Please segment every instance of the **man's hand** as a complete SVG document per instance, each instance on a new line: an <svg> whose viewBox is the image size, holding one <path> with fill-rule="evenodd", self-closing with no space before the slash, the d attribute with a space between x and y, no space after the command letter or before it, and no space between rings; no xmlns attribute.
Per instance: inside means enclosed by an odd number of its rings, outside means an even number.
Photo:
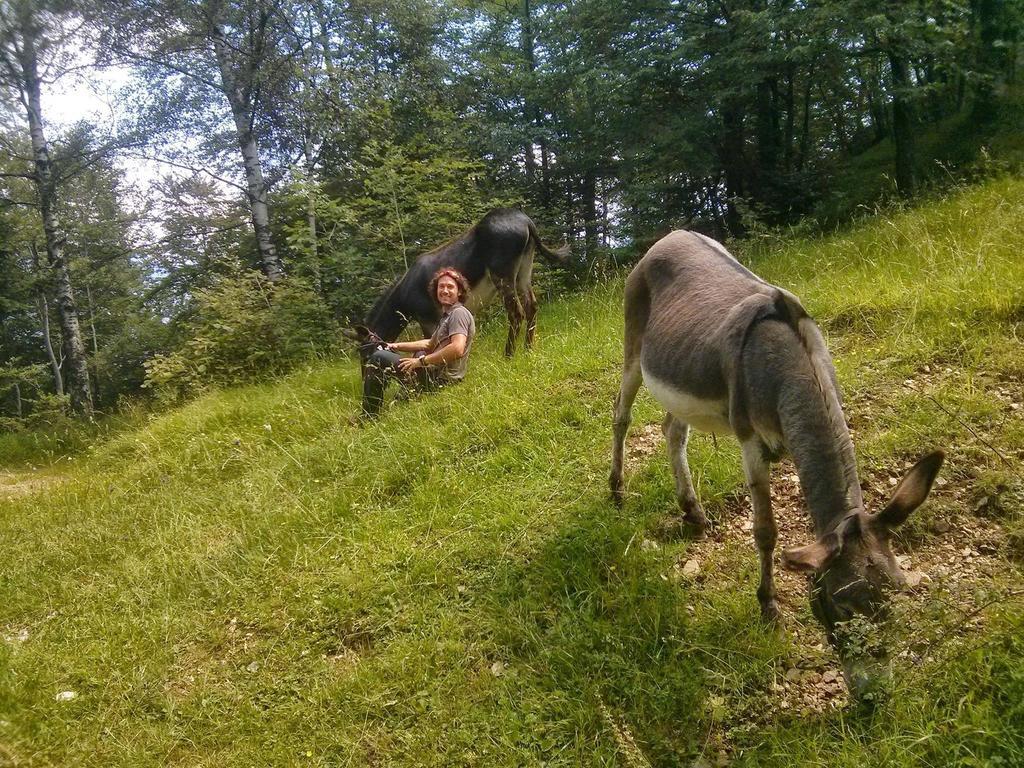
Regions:
<svg viewBox="0 0 1024 768"><path fill-rule="evenodd" d="M400 372L407 374L419 368L425 367L422 357L413 357L411 358L403 358L397 362L397 366Z"/></svg>

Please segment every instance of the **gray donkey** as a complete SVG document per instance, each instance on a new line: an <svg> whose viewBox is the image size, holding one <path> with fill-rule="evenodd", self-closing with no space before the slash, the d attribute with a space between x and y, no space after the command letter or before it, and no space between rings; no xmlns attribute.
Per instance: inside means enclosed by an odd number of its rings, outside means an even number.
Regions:
<svg viewBox="0 0 1024 768"><path fill-rule="evenodd" d="M926 498L945 457L939 450L925 456L908 472L885 507L873 515L864 508L854 452L831 359L819 329L793 294L763 281L739 263L720 243L696 233L677 230L656 243L633 269L625 286L625 354L621 387L615 403L611 491L618 505L623 502L623 449L633 403L642 381L668 412L663 425L683 518L702 537L707 523L693 489L685 451L689 428L735 434L741 445L744 470L754 512L754 536L761 560L761 581L757 592L764 618L773 621L780 617L771 562L778 535L770 500L769 465L787 451L793 457L817 538L812 544L784 551L783 566L812 573L812 608L842 660L848 686L857 697L869 692L884 675L883 658L862 655L849 630L856 616L872 621L884 615L885 590L905 585L905 577L890 548L890 535Z"/></svg>

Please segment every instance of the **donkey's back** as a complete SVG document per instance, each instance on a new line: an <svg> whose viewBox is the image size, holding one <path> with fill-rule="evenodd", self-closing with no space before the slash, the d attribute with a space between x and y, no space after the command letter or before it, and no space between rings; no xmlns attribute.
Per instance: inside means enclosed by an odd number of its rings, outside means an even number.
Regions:
<svg viewBox="0 0 1024 768"><path fill-rule="evenodd" d="M662 239L641 259L628 278L625 295L626 331L626 364L635 378L641 379L671 415L702 430L717 432L737 431L729 413L734 409L740 354L750 328L760 319L770 315L793 320L805 315L794 296L758 278L715 241L694 232L676 231ZM800 347L795 335L792 344Z"/></svg>

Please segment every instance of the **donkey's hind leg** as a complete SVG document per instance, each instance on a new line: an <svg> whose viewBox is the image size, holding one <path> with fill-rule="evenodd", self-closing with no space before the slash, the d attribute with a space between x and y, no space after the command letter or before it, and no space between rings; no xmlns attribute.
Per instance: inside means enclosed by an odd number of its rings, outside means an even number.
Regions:
<svg viewBox="0 0 1024 768"><path fill-rule="evenodd" d="M689 433L689 425L667 413L662 427L667 443L667 447L675 481L676 495L685 522L692 525L697 538L704 538L707 526L707 520L694 491L687 459L687 445Z"/></svg>
<svg viewBox="0 0 1024 768"><path fill-rule="evenodd" d="M761 570L761 579L757 592L763 618L768 621L775 622L781 617L774 581L773 566L773 554L777 540L777 528L771 504L770 493L770 468L766 450L760 440L753 438L742 443L743 466L751 498L753 513L754 535L759 554Z"/></svg>
<svg viewBox="0 0 1024 768"><path fill-rule="evenodd" d="M625 439L631 419L631 409L643 379L641 364L642 345L649 312L649 296L643 277L634 272L627 279L625 289L625 322L624 355L620 389L614 405L612 466L609 479L612 498L620 507L624 500L623 461Z"/></svg>
<svg viewBox="0 0 1024 768"><path fill-rule="evenodd" d="M520 299L521 304L524 311L525 326L524 349L528 351L532 348L536 331L537 301L531 285L533 265L533 250L532 239L521 259L514 283L515 290Z"/></svg>
<svg viewBox="0 0 1024 768"><path fill-rule="evenodd" d="M510 357L514 355L516 345L525 316L525 312L521 298L517 293L514 280L495 278L496 287L502 297L504 306L508 317L509 327L505 350L505 356Z"/></svg>
<svg viewBox="0 0 1024 768"><path fill-rule="evenodd" d="M533 289L528 287L522 294L522 304L524 309L526 328L524 344L526 350L532 349L536 332L537 301Z"/></svg>
<svg viewBox="0 0 1024 768"><path fill-rule="evenodd" d="M625 440L631 420L631 409L642 381L642 375L639 355L635 355L624 362L621 386L614 404L612 465L609 480L612 497L617 506L621 506L624 499L623 462Z"/></svg>

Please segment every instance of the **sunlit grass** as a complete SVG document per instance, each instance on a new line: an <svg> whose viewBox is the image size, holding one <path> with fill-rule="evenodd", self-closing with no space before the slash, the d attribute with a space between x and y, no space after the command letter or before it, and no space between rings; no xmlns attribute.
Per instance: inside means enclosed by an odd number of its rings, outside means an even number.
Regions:
<svg viewBox="0 0 1024 768"><path fill-rule="evenodd" d="M752 765L1012 765L1024 756L1023 615L1018 604L1004 606L987 627L984 647L904 672L902 695L868 718L850 711L803 718L772 710L775 662L793 653L792 640L758 623L754 547L723 550L728 567L701 585L664 578L689 545L643 546L646 531L675 504L667 463L661 454L630 467L628 504L618 511L606 499L611 410L621 358L621 280L542 308L538 350L506 361L501 316L483 320L467 384L406 403L390 403L380 421L358 429L347 422L358 408L358 366L350 359L303 369L276 383L214 393L102 442L39 495L6 499L0 529L0 760L22 765L619 765L633 747L653 766L687 765L719 741L741 701L768 714L729 735L735 761ZM992 395L993 386L1018 387L1024 366L1019 336L1024 318L1024 183L1006 178L842 235L744 255L764 277L796 291L827 331L854 422L862 470L870 472L938 444L950 450L947 476L963 484L1016 480L998 454L1020 464L1023 427ZM735 442L697 436L690 456L699 491L714 517L742 479ZM645 393L634 408L634 424L659 422L660 410ZM1020 585L1020 569L1009 562L991 586ZM928 622L954 621L936 609Z"/></svg>

